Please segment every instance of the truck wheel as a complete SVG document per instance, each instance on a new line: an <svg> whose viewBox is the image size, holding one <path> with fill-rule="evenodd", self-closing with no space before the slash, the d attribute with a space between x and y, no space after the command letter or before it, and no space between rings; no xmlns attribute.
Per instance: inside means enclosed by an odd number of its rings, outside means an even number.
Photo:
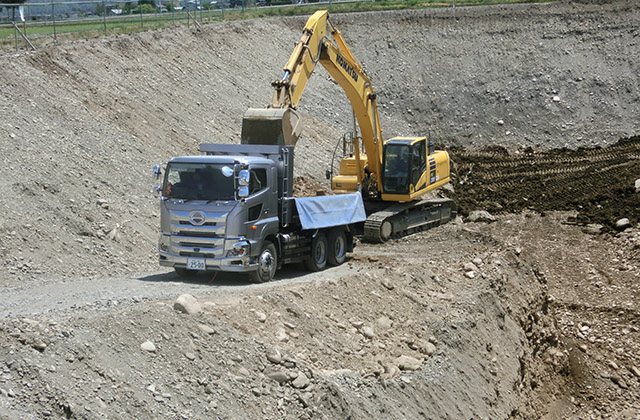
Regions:
<svg viewBox="0 0 640 420"><path fill-rule="evenodd" d="M346 235L343 229L337 228L333 229L329 232L328 239L329 250L328 257L328 263L333 266L341 265L346 260L346 256L347 242Z"/></svg>
<svg viewBox="0 0 640 420"><path fill-rule="evenodd" d="M250 277L253 282L258 283L268 282L273 279L277 268L277 252L274 244L268 241L266 241L258 258L258 269L250 273Z"/></svg>
<svg viewBox="0 0 640 420"><path fill-rule="evenodd" d="M311 251L311 255L307 258L306 262L306 266L309 271L321 271L326 267L329 247L327 239L324 233L318 233L312 241Z"/></svg>
<svg viewBox="0 0 640 420"><path fill-rule="evenodd" d="M174 269L177 275L182 278L191 278L197 275L198 271L194 270L190 270L185 268L178 267L174 267Z"/></svg>

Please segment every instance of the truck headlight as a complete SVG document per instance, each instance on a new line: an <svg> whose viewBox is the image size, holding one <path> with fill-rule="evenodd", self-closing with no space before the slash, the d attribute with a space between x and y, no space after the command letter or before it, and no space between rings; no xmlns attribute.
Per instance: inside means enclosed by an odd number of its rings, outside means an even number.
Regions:
<svg viewBox="0 0 640 420"><path fill-rule="evenodd" d="M240 257L245 256L250 254L250 243L246 241L242 241L234 244L233 243L232 249L230 249L227 253L227 257Z"/></svg>

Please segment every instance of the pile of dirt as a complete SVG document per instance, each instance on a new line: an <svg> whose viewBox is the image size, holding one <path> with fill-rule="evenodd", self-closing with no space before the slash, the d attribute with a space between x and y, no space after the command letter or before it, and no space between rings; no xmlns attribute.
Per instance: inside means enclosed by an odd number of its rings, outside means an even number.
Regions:
<svg viewBox="0 0 640 420"><path fill-rule="evenodd" d="M640 197L635 184L640 178L640 136L621 140L614 145L603 148L556 149L548 151L536 151L528 149L510 153L503 147L492 147L473 151L461 149L453 151L455 196L460 213L466 216L474 210L487 210L497 213L515 213L527 209L540 212L574 210L578 212L577 216L571 216L570 220L583 225L598 224L610 231L615 231L617 221L626 218L632 226L640 222Z"/></svg>

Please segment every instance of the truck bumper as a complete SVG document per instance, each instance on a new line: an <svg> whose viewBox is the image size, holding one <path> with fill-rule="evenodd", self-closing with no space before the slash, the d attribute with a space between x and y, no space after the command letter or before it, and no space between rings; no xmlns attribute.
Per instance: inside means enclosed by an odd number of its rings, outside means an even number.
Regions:
<svg viewBox="0 0 640 420"><path fill-rule="evenodd" d="M205 271L245 272L255 271L258 267L257 262L252 263L249 256L244 256L242 257L216 258L204 258L205 262ZM187 263L188 257L177 256L162 252L159 252L159 264L162 266L178 268L187 268Z"/></svg>

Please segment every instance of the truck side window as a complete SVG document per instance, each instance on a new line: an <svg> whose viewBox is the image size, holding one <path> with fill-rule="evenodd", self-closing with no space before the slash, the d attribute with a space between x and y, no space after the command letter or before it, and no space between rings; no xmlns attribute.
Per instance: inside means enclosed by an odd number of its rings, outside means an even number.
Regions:
<svg viewBox="0 0 640 420"><path fill-rule="evenodd" d="M248 221L253 221L257 220L260 216L263 207L263 203L260 203L253 206L248 209Z"/></svg>
<svg viewBox="0 0 640 420"><path fill-rule="evenodd" d="M267 187L267 178L266 169L252 169L251 174L249 186L249 194L251 195Z"/></svg>

